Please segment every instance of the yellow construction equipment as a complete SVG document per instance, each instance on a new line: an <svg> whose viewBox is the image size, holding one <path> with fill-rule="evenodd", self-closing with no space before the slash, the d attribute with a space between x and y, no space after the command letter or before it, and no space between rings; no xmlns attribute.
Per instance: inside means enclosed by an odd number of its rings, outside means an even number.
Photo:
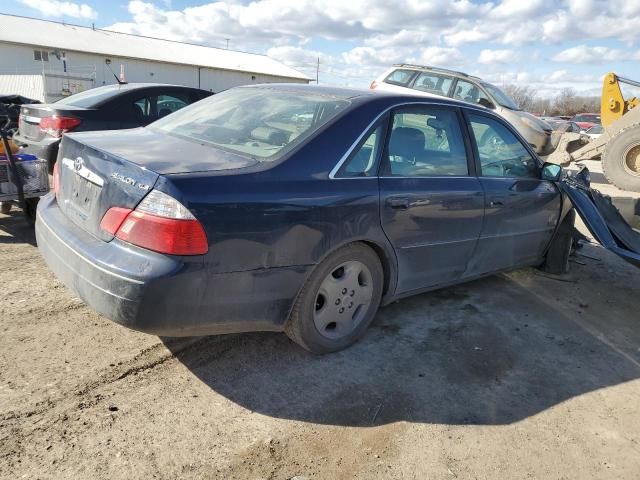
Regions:
<svg viewBox="0 0 640 480"><path fill-rule="evenodd" d="M623 190L640 192L640 107L640 99L633 97L625 100L621 88L621 84L627 84L640 88L640 82L633 81L619 76L611 72L606 75L603 82L601 101L601 120L604 131L602 135L595 139L591 139L587 136L575 133L567 133L563 134L555 150L546 160L563 165L577 161L601 158L604 175L610 183Z"/></svg>

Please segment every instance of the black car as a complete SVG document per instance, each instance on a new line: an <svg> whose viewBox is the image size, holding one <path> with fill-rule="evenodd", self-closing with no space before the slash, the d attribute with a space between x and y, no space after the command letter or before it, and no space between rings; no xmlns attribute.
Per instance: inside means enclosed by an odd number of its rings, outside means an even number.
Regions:
<svg viewBox="0 0 640 480"><path fill-rule="evenodd" d="M542 163L524 139L501 117L481 107L449 99L309 86L275 85L234 88L145 127L121 132L94 132L65 134L55 175L56 189L39 204L36 228L38 246L47 263L60 279L98 312L130 328L160 335L201 335L248 331L284 331L307 350L321 353L345 348L362 335L380 306L396 299L521 266L538 265L558 274L567 268L575 213L568 195L559 187L560 166ZM581 209L588 209L588 200L579 197Z"/></svg>
<svg viewBox="0 0 640 480"><path fill-rule="evenodd" d="M25 151L47 160L51 169L55 163L61 136L68 132L124 129L144 126L177 110L209 96L211 92L189 87L159 84L133 83L99 87L67 97L50 104L36 104L24 105L20 110L19 129L12 137L16 143L25 147Z"/></svg>

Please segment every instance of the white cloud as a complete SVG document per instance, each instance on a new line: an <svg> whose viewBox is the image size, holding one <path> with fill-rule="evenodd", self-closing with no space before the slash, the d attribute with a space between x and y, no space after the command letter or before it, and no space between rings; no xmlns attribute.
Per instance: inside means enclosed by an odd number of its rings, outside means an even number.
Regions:
<svg viewBox="0 0 640 480"><path fill-rule="evenodd" d="M54 0L18 0L23 4L39 11L42 15L50 17L61 17L65 16L70 17L88 19L93 19L97 18L97 13L93 8L86 4L81 4L70 2Z"/></svg>
<svg viewBox="0 0 640 480"><path fill-rule="evenodd" d="M249 2L237 0L217 0L186 8L177 8L177 2L133 0L128 3L129 20L107 27L125 32L224 47L229 39L229 48L263 52L314 77L317 58L321 56L320 79L340 83L366 85L393 63L417 63L464 69L470 73L496 76L498 84L515 82L542 86L546 82L567 83L569 74L561 75L556 72L569 70L569 64L595 64L605 61L616 62L640 58L634 51L640 39L640 2L621 0L495 0L485 3L474 0L349 0L253 0ZM20 0L28 4L68 4L51 0ZM330 55L320 52L327 41L333 41ZM529 65L530 72L513 72L515 66ZM607 47L586 47L599 40L606 41ZM590 80L576 84L585 86Z"/></svg>
<svg viewBox="0 0 640 480"><path fill-rule="evenodd" d="M497 50L483 49L479 55L478 62L482 64L493 64L500 63L505 64L513 62L516 60L516 53L512 50Z"/></svg>
<svg viewBox="0 0 640 480"><path fill-rule="evenodd" d="M466 59L462 53L456 48L431 46L421 50L417 61L409 59L409 62L429 65L440 66L458 67L463 65L466 63Z"/></svg>
<svg viewBox="0 0 640 480"><path fill-rule="evenodd" d="M613 49L608 47L598 46L591 47L586 45L582 45L564 50L552 57L552 61L560 63L583 64L602 64L603 62L622 61L639 60L639 55L634 52L629 52L617 49Z"/></svg>

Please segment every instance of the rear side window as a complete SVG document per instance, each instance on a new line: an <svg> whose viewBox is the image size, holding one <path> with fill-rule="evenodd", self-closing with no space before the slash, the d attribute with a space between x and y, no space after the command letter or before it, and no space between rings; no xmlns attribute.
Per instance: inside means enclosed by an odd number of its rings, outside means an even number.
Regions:
<svg viewBox="0 0 640 480"><path fill-rule="evenodd" d="M387 169L386 173L395 176L468 176L468 164L464 141L457 114L454 110L425 106L423 107L412 107L396 111L393 116L392 127L386 151L388 158Z"/></svg>
<svg viewBox="0 0 640 480"><path fill-rule="evenodd" d="M385 129L380 125L368 135L354 151L346 162L344 163L336 177L343 178L366 177L375 176L377 172L377 160L380 147L383 142L382 136Z"/></svg>
<svg viewBox="0 0 640 480"><path fill-rule="evenodd" d="M417 78L413 86L414 89L442 96L447 96L452 82L451 78L429 73L421 73Z"/></svg>
<svg viewBox="0 0 640 480"><path fill-rule="evenodd" d="M385 82L390 84L402 86L407 86L414 75L416 71L406 70L394 70L385 80Z"/></svg>
<svg viewBox="0 0 640 480"><path fill-rule="evenodd" d="M343 98L322 94L295 92L265 88L250 88L244 87L226 91L182 109L174 114L155 122L150 128L157 129L197 143L203 143L260 160L273 160L280 154L292 148L310 136L346 108L351 103Z"/></svg>
<svg viewBox="0 0 640 480"><path fill-rule="evenodd" d="M477 145L481 168L481 176L517 178L539 178L539 165L516 136L501 123L493 119L481 115L471 114L469 116L472 131Z"/></svg>

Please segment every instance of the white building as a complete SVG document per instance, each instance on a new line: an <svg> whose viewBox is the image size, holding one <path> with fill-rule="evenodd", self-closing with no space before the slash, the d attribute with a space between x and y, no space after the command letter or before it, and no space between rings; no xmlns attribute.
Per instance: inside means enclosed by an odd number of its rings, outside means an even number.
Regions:
<svg viewBox="0 0 640 480"><path fill-rule="evenodd" d="M267 56L146 37L17 16L0 14L0 94L17 94L47 102L94 87L116 83L116 76L123 74L126 82L167 83L195 87L216 92L240 85L256 83L287 82L307 83L311 80L301 73Z"/></svg>

